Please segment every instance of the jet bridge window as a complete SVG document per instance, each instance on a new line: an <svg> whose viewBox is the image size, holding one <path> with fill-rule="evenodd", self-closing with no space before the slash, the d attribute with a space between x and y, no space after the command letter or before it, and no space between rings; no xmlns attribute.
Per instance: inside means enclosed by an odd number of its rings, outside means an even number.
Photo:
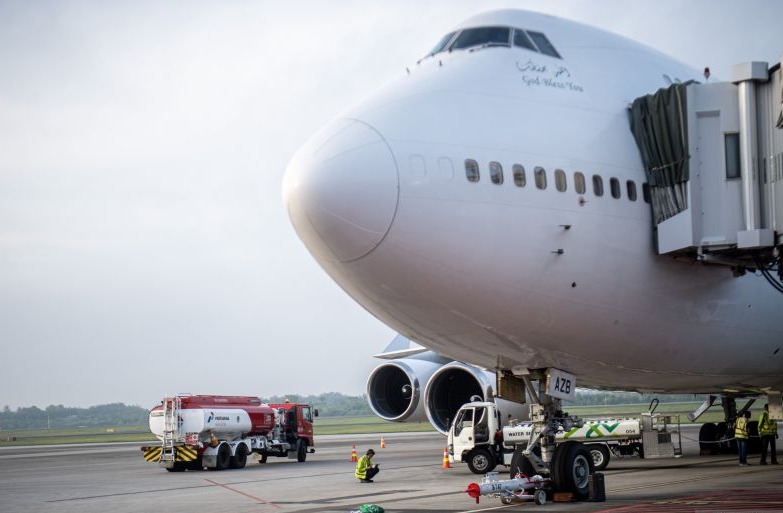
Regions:
<svg viewBox="0 0 783 513"><path fill-rule="evenodd" d="M519 164L514 164L512 168L514 181L515 185L519 187L525 187L526 183L526 179L525 170L523 166Z"/></svg>
<svg viewBox="0 0 783 513"><path fill-rule="evenodd" d="M603 196L604 192L603 181L601 175L593 175L592 179L593 187L593 192L595 196L599 197Z"/></svg>
<svg viewBox="0 0 783 513"><path fill-rule="evenodd" d="M618 179L614 177L613 177L611 178L610 179L610 186L611 194L613 198L618 199L621 197L621 191L620 184Z"/></svg>
<svg viewBox="0 0 783 513"><path fill-rule="evenodd" d="M456 38L450 49L454 50L487 45L501 45L510 46L510 27L482 27L463 30Z"/></svg>
<svg viewBox="0 0 783 513"><path fill-rule="evenodd" d="M564 171L560 169L556 169L554 173L555 177L555 183L556 189L560 192L565 192L567 188L567 181L566 176Z"/></svg>
<svg viewBox="0 0 783 513"><path fill-rule="evenodd" d="M575 189L578 194L586 194L586 184L584 174L580 172L574 172L574 185Z"/></svg>
<svg viewBox="0 0 783 513"><path fill-rule="evenodd" d="M540 167L534 167L534 173L535 183L537 188L542 190L546 189L547 185L547 181L546 172L544 168Z"/></svg>
<svg viewBox="0 0 783 513"><path fill-rule="evenodd" d="M465 159L465 168L467 180L470 182L478 182L480 177L478 164L475 160L469 159Z"/></svg>
<svg viewBox="0 0 783 513"><path fill-rule="evenodd" d="M527 33L533 41L538 48L539 51L543 54L558 58L562 58L559 54L555 49L548 39L544 34L539 32L527 31Z"/></svg>
<svg viewBox="0 0 783 513"><path fill-rule="evenodd" d="M741 178L740 162L739 133L727 133L724 135L725 141L725 156L726 178L729 179Z"/></svg>
<svg viewBox="0 0 783 513"><path fill-rule="evenodd" d="M493 184L501 185L503 182L503 173L502 166L499 162L492 161L489 166L490 168L490 174L491 180Z"/></svg>

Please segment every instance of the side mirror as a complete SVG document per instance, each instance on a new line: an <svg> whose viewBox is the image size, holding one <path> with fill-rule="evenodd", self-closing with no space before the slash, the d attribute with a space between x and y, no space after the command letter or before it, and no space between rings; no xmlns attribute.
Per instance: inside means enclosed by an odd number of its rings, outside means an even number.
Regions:
<svg viewBox="0 0 783 513"><path fill-rule="evenodd" d="M314 412L314 417L318 417L319 416L319 412L318 409L314 409L313 414Z"/></svg>

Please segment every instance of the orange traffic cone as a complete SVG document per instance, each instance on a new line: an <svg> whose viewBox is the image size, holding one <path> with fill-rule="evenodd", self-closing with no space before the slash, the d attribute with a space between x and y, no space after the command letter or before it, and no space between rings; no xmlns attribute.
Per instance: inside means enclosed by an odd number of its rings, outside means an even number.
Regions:
<svg viewBox="0 0 783 513"><path fill-rule="evenodd" d="M386 448L385 441L383 437L381 437L380 446L381 450L382 449Z"/></svg>
<svg viewBox="0 0 783 513"><path fill-rule="evenodd" d="M352 462L357 462L358 460L355 448L355 444L353 444L352 447L351 451L350 460Z"/></svg>
<svg viewBox="0 0 783 513"><path fill-rule="evenodd" d="M451 468L450 461L447 448L444 448L443 459L442 468L446 469Z"/></svg>

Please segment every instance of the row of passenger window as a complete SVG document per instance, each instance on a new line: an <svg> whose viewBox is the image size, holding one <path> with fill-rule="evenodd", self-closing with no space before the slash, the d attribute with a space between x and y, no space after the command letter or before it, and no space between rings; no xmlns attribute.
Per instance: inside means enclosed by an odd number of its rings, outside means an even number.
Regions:
<svg viewBox="0 0 783 513"><path fill-rule="evenodd" d="M472 159L465 159L465 166L466 177L469 182L475 183L480 180L480 172L478 162ZM489 165L490 180L493 184L500 185L504 183L503 167L499 162L493 161ZM520 164L513 164L512 169L512 175L515 186L523 188L527 185L527 181L525 168ZM536 188L543 190L547 188L547 172L543 167L535 166L533 172L533 178ZM555 189L560 192L566 192L568 185L566 173L561 169L555 169L554 173ZM576 171L573 175L573 183L575 191L579 194L585 194L587 189L586 178L582 172ZM592 185L592 193L599 198L604 195L604 181L602 175L594 174L591 179ZM622 195L620 180L612 176L609 180L609 188L612 198L619 199ZM627 180L625 186L627 198L631 201L637 201L637 190L636 183L632 180ZM644 202L650 203L650 193L648 183L643 183L642 188Z"/></svg>

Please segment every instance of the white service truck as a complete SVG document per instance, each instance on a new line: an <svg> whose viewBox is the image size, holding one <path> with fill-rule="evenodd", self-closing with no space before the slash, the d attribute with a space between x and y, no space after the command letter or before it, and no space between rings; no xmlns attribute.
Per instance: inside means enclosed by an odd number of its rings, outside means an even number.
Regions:
<svg viewBox="0 0 783 513"><path fill-rule="evenodd" d="M533 423L511 420L507 425L503 425L494 402L471 402L462 406L456 415L448 433L448 446L449 454L455 462L466 462L473 473L484 474L493 470L498 465L511 466L512 475L521 472L528 475L535 474L532 466L522 454L530 439L533 428ZM651 413L641 413L640 418L610 418L587 420L579 427L574 427L567 431L562 429L557 433L555 443L571 441L580 442L589 449L596 471L607 468L612 452L617 456L637 456L645 458L675 457L682 454L681 439L679 435L679 417ZM672 441L672 434L677 434L678 442L676 446Z"/></svg>

